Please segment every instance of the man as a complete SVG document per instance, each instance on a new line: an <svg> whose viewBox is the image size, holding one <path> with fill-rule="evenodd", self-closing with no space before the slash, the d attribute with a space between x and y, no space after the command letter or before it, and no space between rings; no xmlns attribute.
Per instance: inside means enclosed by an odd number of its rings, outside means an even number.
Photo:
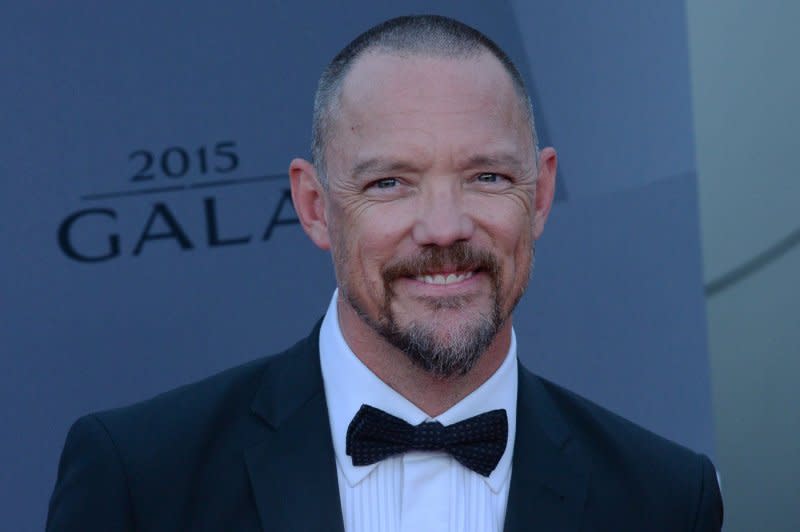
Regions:
<svg viewBox="0 0 800 532"><path fill-rule="evenodd" d="M305 339L284 353L243 366L133 406L81 418L69 432L47 521L49 530L239 530L458 531L525 530L548 531L709 531L721 528L722 506L713 468L708 459L654 435L553 384L536 377L517 364L512 312L526 287L532 266L535 241L541 236L553 198L557 154L552 148L538 149L530 103L519 73L504 53L474 29L443 17L421 16L389 20L361 35L336 56L320 80L314 111L313 163L297 158L289 165L293 198L303 228L315 244L332 252L338 287L322 323Z"/></svg>

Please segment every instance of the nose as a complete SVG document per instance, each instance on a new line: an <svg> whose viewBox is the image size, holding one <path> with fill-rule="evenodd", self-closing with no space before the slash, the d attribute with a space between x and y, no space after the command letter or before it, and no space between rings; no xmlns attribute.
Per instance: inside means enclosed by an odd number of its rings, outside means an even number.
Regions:
<svg viewBox="0 0 800 532"><path fill-rule="evenodd" d="M464 207L464 197L460 187L442 183L442 184L428 187L418 198L417 214L413 229L413 237L416 243L421 246L434 245L441 247L447 247L459 241L468 240L472 237L475 229L473 220Z"/></svg>

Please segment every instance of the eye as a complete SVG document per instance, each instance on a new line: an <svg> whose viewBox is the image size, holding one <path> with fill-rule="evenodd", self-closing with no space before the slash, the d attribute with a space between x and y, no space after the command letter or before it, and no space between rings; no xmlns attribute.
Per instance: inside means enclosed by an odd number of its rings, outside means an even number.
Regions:
<svg viewBox="0 0 800 532"><path fill-rule="evenodd" d="M505 178L499 174L488 172L484 173L476 175L476 181L483 183L495 183L500 181Z"/></svg>
<svg viewBox="0 0 800 532"><path fill-rule="evenodd" d="M384 178L375 181L369 186L380 189L386 189L395 187L398 183L397 178Z"/></svg>

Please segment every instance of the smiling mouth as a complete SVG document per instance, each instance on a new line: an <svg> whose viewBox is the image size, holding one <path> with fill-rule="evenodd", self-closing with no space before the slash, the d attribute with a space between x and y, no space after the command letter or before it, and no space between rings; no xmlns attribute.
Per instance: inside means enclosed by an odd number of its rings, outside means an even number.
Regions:
<svg viewBox="0 0 800 532"><path fill-rule="evenodd" d="M466 280L472 277L477 272L473 271L468 271L468 272L440 274L428 274L418 275L414 277L415 280L426 284L437 285L445 285L458 283Z"/></svg>

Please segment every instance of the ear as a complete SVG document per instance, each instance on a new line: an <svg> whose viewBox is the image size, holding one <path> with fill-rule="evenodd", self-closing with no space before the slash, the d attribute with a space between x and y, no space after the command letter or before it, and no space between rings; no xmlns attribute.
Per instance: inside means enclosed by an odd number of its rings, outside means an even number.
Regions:
<svg viewBox="0 0 800 532"><path fill-rule="evenodd" d="M325 193L319 180L313 164L303 159L296 158L290 162L289 173L291 184L291 191L294 207L304 231L317 246L326 250L330 250L330 240L325 209Z"/></svg>
<svg viewBox="0 0 800 532"><path fill-rule="evenodd" d="M534 239L538 240L543 232L545 224L551 209L555 191L555 182L557 166L557 155L555 149L548 147L541 150L538 163L538 174L536 183L534 225Z"/></svg>

